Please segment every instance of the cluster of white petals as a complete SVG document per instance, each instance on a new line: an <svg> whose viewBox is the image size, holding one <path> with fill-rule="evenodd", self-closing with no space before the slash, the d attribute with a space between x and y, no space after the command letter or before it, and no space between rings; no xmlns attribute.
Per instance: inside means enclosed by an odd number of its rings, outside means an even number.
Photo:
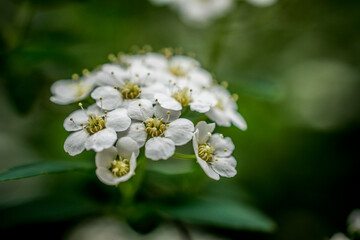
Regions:
<svg viewBox="0 0 360 240"><path fill-rule="evenodd" d="M216 19L223 17L227 14L234 8L237 1L235 0L150 0L153 4L161 6L165 5L169 5L173 9L178 12L181 18L184 22L194 26L207 26ZM255 6L260 7L266 7L274 4L278 0L245 0L249 3Z"/></svg>
<svg viewBox="0 0 360 240"><path fill-rule="evenodd" d="M168 159L176 154L176 147L181 146L193 141L194 155L200 165L208 176L213 179L217 180L221 177L232 177L236 175L236 161L232 154L235 147L230 138L225 138L220 134L212 134L216 125L227 127L233 125L242 130L247 128L246 122L238 112L236 103L237 97L230 94L226 88L217 84L210 73L203 68L198 61L191 57L180 55L173 55L171 50L166 49L165 54L161 54L149 52L140 54L112 56L112 63L103 64L98 70L92 72L86 71L82 77L75 76L72 80L62 80L55 82L51 88L52 96L50 100L58 104L66 104L78 102L79 109L70 114L64 121L64 128L71 133L66 140L64 146L65 151L73 156L79 154L85 150L92 150L96 152L96 174L103 183L110 185L115 185L127 180L135 174L136 165L140 150L144 147L144 157L155 161ZM205 118L214 123L208 123L199 120ZM85 101L90 106L84 107ZM193 122L197 123L196 129Z"/></svg>

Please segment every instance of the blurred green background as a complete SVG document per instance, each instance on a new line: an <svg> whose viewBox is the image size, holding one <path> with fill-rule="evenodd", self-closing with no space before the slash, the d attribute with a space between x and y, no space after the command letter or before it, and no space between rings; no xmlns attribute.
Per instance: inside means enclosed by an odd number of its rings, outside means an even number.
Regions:
<svg viewBox="0 0 360 240"><path fill-rule="evenodd" d="M63 120L77 105L59 106L49 102L51 84L59 79L70 78L72 73L80 73L83 68L93 69L106 62L108 53L127 52L135 45L142 46L149 43L156 52L165 47L182 47L185 51L194 53L205 68L216 74L218 81L228 81L230 91L239 95L239 110L248 122L248 130L243 132L234 128L218 128L224 135L231 136L236 146L235 155L238 161L237 177L216 182L207 178L197 165L190 165L193 172L186 174L160 174L156 167L166 168L168 163L149 164L149 170L137 201L144 204L145 216L128 220L131 226L141 232L150 231L164 220L152 211L150 205L175 203L190 197L206 194L229 195L236 201L246 200L274 220L276 227L274 231L265 233L219 226L215 227L200 226L200 230L225 239L252 239L301 240L324 239L339 231L346 232L346 219L351 210L358 208L360 198L357 194L359 181L360 93L360 5L360 1L310 0L281 0L269 8L258 8L239 1L230 14L206 28L195 28L184 24L175 12L167 7L152 6L147 0L59 1L30 1L0 0L0 111L2 119L0 129L0 172L14 166L35 162L57 160L75 160L63 151L63 144L68 134L62 127ZM64 239L74 227L85 219L98 215L93 205L107 206L108 202L116 202L118 194L115 189L101 184L92 171L51 175L0 183L0 232L17 237L19 227L29 236L37 235L39 239L49 239L45 232L52 232L51 239ZM88 151L75 159L93 161L94 154ZM60 205L51 203L54 198L58 200L64 198ZM81 203L81 207L72 207L73 202ZM12 207L26 205L25 210ZM50 212L51 220L43 216ZM190 229L199 225L189 223ZM181 163L179 169L188 167Z"/></svg>

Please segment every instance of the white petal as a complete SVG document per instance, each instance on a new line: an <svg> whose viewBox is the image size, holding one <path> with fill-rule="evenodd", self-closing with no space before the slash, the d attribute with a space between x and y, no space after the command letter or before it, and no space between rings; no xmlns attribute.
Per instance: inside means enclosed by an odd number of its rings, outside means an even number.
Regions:
<svg viewBox="0 0 360 240"><path fill-rule="evenodd" d="M83 128L80 124L84 124L85 125L88 119L88 116L87 116L85 111L80 109L81 110L77 110L70 114L64 121L63 125L66 131L77 131ZM71 119L73 120L70 120Z"/></svg>
<svg viewBox="0 0 360 240"><path fill-rule="evenodd" d="M190 108L193 112L194 111L201 113L205 113L209 111L211 107L211 105L212 104L208 103L197 101L198 102L194 102L190 103Z"/></svg>
<svg viewBox="0 0 360 240"><path fill-rule="evenodd" d="M182 109L182 105L180 103L170 96L168 96L165 94L157 93L159 94L155 94L154 97L160 105L161 107L166 109L178 111Z"/></svg>
<svg viewBox="0 0 360 240"><path fill-rule="evenodd" d="M101 167L109 169L111 166L112 161L117 158L118 153L116 148L115 147L111 147L109 148L104 150L100 152L96 153L95 159L96 167Z"/></svg>
<svg viewBox="0 0 360 240"><path fill-rule="evenodd" d="M143 121L153 116L153 108L152 103L148 100L143 99L139 99L131 102L128 107L128 114L130 118L136 120Z"/></svg>
<svg viewBox="0 0 360 240"><path fill-rule="evenodd" d="M208 164L208 163L199 157L197 157L197 161L201 167L204 171L207 176L215 180L219 180L220 179L219 174L214 171Z"/></svg>
<svg viewBox="0 0 360 240"><path fill-rule="evenodd" d="M136 168L137 162L137 156L135 152L134 151L131 155L130 162L130 169L129 174L134 175L134 172Z"/></svg>
<svg viewBox="0 0 360 240"><path fill-rule="evenodd" d="M119 139L116 144L116 148L118 152L119 156L121 156L127 159L130 159L132 154L134 153L136 158L139 154L139 147L136 141L129 137L123 137Z"/></svg>
<svg viewBox="0 0 360 240"><path fill-rule="evenodd" d="M110 128L115 130L116 131L124 131L128 129L131 123L131 119L129 117L127 113L127 110L122 108L118 108L120 109L116 109L108 113L106 117L106 128Z"/></svg>
<svg viewBox="0 0 360 240"><path fill-rule="evenodd" d="M211 164L212 169L221 176L226 177L234 177L237 173L236 168L235 168L237 163L234 157L221 158L216 156L215 159Z"/></svg>
<svg viewBox="0 0 360 240"><path fill-rule="evenodd" d="M213 121L218 125L220 126L229 127L231 126L231 122L229 118L225 113L225 112L220 110L216 108L212 108L209 112L206 113L206 116Z"/></svg>
<svg viewBox="0 0 360 240"><path fill-rule="evenodd" d="M109 86L114 87L114 86L121 87L124 83L123 79L126 79L130 77L130 76L127 70L117 65L111 64L107 64L103 65L102 70L96 75L99 85L105 85Z"/></svg>
<svg viewBox="0 0 360 240"><path fill-rule="evenodd" d="M50 87L51 92L54 96L49 99L52 101L58 104L67 104L76 101L76 89L77 81L71 80L59 80L52 84L51 89Z"/></svg>
<svg viewBox="0 0 360 240"><path fill-rule="evenodd" d="M215 150L214 154L218 156L224 156L222 157L230 156L234 150L235 148L235 147L231 139L232 138L226 137L224 138L222 135L218 134L213 134L210 138L209 142L215 149Z"/></svg>
<svg viewBox="0 0 360 240"><path fill-rule="evenodd" d="M89 137L89 133L84 129L73 133L69 135L67 139L65 140L64 147L65 152L69 153L69 155L74 156L79 154L83 151L85 147L85 143Z"/></svg>
<svg viewBox="0 0 360 240"><path fill-rule="evenodd" d="M100 167L96 169L96 174L100 181L105 184L108 185L117 185L117 177L115 177L113 173L108 169L106 168Z"/></svg>
<svg viewBox="0 0 360 240"><path fill-rule="evenodd" d="M167 122L171 122L179 118L181 114L181 111L170 110L168 109L163 108L158 104L156 104L154 108L154 115L158 118L162 119ZM167 113L171 112L170 113L170 114Z"/></svg>
<svg viewBox="0 0 360 240"><path fill-rule="evenodd" d="M91 115L92 114L96 116L100 116L104 114L102 110L101 112L101 109L95 104L93 104L89 106L86 110L87 115Z"/></svg>
<svg viewBox="0 0 360 240"><path fill-rule="evenodd" d="M122 98L120 92L112 87L108 86L102 86L97 88L91 93L91 97L95 100L98 107L108 110L111 110L116 108L120 106L122 102ZM102 98L102 100L99 99Z"/></svg>
<svg viewBox="0 0 360 240"><path fill-rule="evenodd" d="M210 73L203 69L199 68L196 69L190 73L188 77L191 83L198 85L200 87L210 87L213 83L213 79Z"/></svg>
<svg viewBox="0 0 360 240"><path fill-rule="evenodd" d="M98 167L96 170L96 174L101 182L108 185L116 185L122 182L126 181L132 177L136 168L136 159L135 154L132 154L130 161L130 168L129 172L125 175L121 177L114 176L114 174L108 169L110 168L102 167Z"/></svg>
<svg viewBox="0 0 360 240"><path fill-rule="evenodd" d="M119 137L123 137L127 136L131 138L135 141L136 141L139 147L145 146L144 145L146 141L147 135L147 134L145 130L145 127L143 123L136 122L131 124L129 129L127 131L120 133L119 132Z"/></svg>
<svg viewBox="0 0 360 240"><path fill-rule="evenodd" d="M242 130L246 130L247 128L247 124L245 120L240 113L234 111L234 110L229 113L228 114L233 124L237 127Z"/></svg>
<svg viewBox="0 0 360 240"><path fill-rule="evenodd" d="M200 121L196 126L196 130L197 128L199 130L199 134L198 143L202 144L207 142L209 138L209 133L211 134L214 130L216 125L213 123L208 124L204 121Z"/></svg>
<svg viewBox="0 0 360 240"><path fill-rule="evenodd" d="M197 157L198 157L198 151L199 135L199 129L196 128L194 133L193 136L193 140L192 138L194 152Z"/></svg>
<svg viewBox="0 0 360 240"><path fill-rule="evenodd" d="M165 132L165 137L169 138L174 142L176 146L183 145L190 141L193 135L194 130L194 126L192 122L188 119L180 118L170 123L169 126Z"/></svg>
<svg viewBox="0 0 360 240"><path fill-rule="evenodd" d="M175 146L174 142L170 139L163 137L156 137L150 139L146 142L145 149L145 156L150 159L153 160L159 160L161 159L165 160L171 157L175 152Z"/></svg>
<svg viewBox="0 0 360 240"><path fill-rule="evenodd" d="M173 56L169 61L169 65L172 67L179 67L183 70L187 72L189 72L194 69L200 66L200 63L194 59L190 57L178 55L177 56Z"/></svg>
<svg viewBox="0 0 360 240"><path fill-rule="evenodd" d="M144 99L150 100L151 102L155 103L155 94L160 93L164 93L167 91L167 87L163 84L158 82L155 82L141 87L141 98Z"/></svg>
<svg viewBox="0 0 360 240"><path fill-rule="evenodd" d="M88 150L92 149L96 152L99 152L103 150L112 147L115 142L117 138L116 132L112 129L106 128L90 136L85 143L85 148Z"/></svg>

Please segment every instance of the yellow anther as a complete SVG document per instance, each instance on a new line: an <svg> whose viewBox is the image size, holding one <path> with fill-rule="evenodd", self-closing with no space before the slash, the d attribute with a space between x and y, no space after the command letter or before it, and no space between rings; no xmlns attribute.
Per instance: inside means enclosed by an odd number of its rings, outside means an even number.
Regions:
<svg viewBox="0 0 360 240"><path fill-rule="evenodd" d="M80 101L78 104L79 107L82 107L83 105Z"/></svg>
<svg viewBox="0 0 360 240"><path fill-rule="evenodd" d="M90 75L90 71L87 69L83 69L82 74L88 76L86 75Z"/></svg>
<svg viewBox="0 0 360 240"><path fill-rule="evenodd" d="M224 135L222 134L219 135L221 136L219 137L224 138Z"/></svg>
<svg viewBox="0 0 360 240"><path fill-rule="evenodd" d="M238 94L234 94L236 93L232 94L232 97L234 101L237 101L239 97Z"/></svg>
<svg viewBox="0 0 360 240"><path fill-rule="evenodd" d="M70 118L70 121L73 121L73 118Z"/></svg>
<svg viewBox="0 0 360 240"><path fill-rule="evenodd" d="M141 108L142 104L141 103L138 104Z"/></svg>
<svg viewBox="0 0 360 240"><path fill-rule="evenodd" d="M225 149L224 148L224 152L227 152L229 150Z"/></svg>
<svg viewBox="0 0 360 240"><path fill-rule="evenodd" d="M113 54L109 54L108 57L109 60L113 62L117 61L117 59L115 55Z"/></svg>
<svg viewBox="0 0 360 240"><path fill-rule="evenodd" d="M167 114L170 115L170 111L167 111Z"/></svg>
<svg viewBox="0 0 360 240"><path fill-rule="evenodd" d="M228 82L224 81L222 83L221 81L221 86L225 88L228 88Z"/></svg>
<svg viewBox="0 0 360 240"><path fill-rule="evenodd" d="M139 74L135 74L136 77L139 77Z"/></svg>
<svg viewBox="0 0 360 240"><path fill-rule="evenodd" d="M147 52L151 52L152 51L152 47L149 45L147 44L143 46L143 50L147 53Z"/></svg>
<svg viewBox="0 0 360 240"><path fill-rule="evenodd" d="M103 112L106 114L109 112L106 110Z"/></svg>
<svg viewBox="0 0 360 240"><path fill-rule="evenodd" d="M211 134L213 133L209 132L207 133L209 137L213 135Z"/></svg>
<svg viewBox="0 0 360 240"><path fill-rule="evenodd" d="M158 99L155 99L155 102L158 102Z"/></svg>
<svg viewBox="0 0 360 240"><path fill-rule="evenodd" d="M101 97L98 99L103 100L103 98Z"/></svg>
<svg viewBox="0 0 360 240"><path fill-rule="evenodd" d="M193 52L188 52L187 55L192 58L195 58L196 56L197 55Z"/></svg>
<svg viewBox="0 0 360 240"><path fill-rule="evenodd" d="M79 75L75 73L72 75L72 79L74 80L78 80L79 79Z"/></svg>

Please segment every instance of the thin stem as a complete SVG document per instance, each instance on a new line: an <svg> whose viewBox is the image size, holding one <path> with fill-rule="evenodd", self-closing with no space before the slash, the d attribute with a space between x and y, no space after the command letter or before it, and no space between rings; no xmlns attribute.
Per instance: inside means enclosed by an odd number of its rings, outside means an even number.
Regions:
<svg viewBox="0 0 360 240"><path fill-rule="evenodd" d="M146 169L147 161L146 157L145 157L143 152L141 152L137 160L137 166L136 171L134 176L127 181L119 184L118 187L122 195L122 205L124 206L128 206L132 204L133 204L135 197L140 189L143 181Z"/></svg>
<svg viewBox="0 0 360 240"><path fill-rule="evenodd" d="M180 159L196 159L196 156L195 155L185 154L179 153L175 153L172 157Z"/></svg>

